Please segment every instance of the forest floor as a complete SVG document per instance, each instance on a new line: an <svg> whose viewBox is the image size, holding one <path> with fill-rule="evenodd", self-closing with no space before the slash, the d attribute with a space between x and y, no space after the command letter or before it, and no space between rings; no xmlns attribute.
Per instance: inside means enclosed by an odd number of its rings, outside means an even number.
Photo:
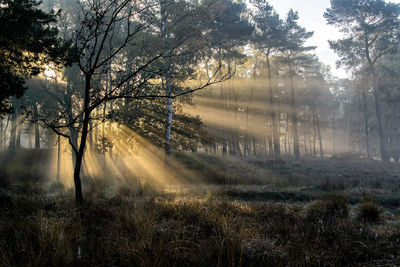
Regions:
<svg viewBox="0 0 400 267"><path fill-rule="evenodd" d="M62 184L49 181L39 173L30 170L32 163L26 159L21 161L26 167L13 167L9 164L0 170L0 266L229 266L358 266L396 266L400 265L400 164L386 164L371 160L341 157L326 159L282 160L225 158L200 154L177 154L174 159L196 177L179 177L181 184L160 188L134 179L122 182L111 181L105 177L86 180L84 191L86 202L84 208L76 208L73 197L73 190L65 190ZM34 155L36 160L47 156L43 155Z"/></svg>

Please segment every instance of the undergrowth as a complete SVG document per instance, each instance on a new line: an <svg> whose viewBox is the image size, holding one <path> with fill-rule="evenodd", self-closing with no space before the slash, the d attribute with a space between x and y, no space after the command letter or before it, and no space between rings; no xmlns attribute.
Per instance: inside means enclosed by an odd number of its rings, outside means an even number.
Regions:
<svg viewBox="0 0 400 267"><path fill-rule="evenodd" d="M305 206L279 203L244 203L219 200L211 196L201 200L185 199L163 199L145 191L138 184L138 188L123 188L111 197L105 197L88 200L84 209L76 209L71 193L63 193L49 199L40 195L32 196L17 195L4 191L0 194L2 212L0 216L0 266L139 266L276 266L299 265L354 265L373 264L377 262L398 263L400 259L400 228L390 228L386 225L369 224L349 215L349 208L346 201L346 196L333 194Z"/></svg>
<svg viewBox="0 0 400 267"><path fill-rule="evenodd" d="M183 155L177 155L177 160L204 178L188 190L166 192L136 179L119 179L107 177L83 177L85 205L82 209L75 206L73 190L65 188L61 183L48 180L33 163L26 159L24 164L33 164L32 168L23 168L12 165L4 167L0 173L0 266L317 266L397 265L400 261L399 197L395 196L398 189L397 168L379 174L379 167L358 167L346 174L347 167L328 167L332 160L324 160L308 163L285 161L226 159L201 155ZM392 210L394 216L386 214L383 209ZM363 192L372 192L370 198ZM381 180L379 175L386 175Z"/></svg>

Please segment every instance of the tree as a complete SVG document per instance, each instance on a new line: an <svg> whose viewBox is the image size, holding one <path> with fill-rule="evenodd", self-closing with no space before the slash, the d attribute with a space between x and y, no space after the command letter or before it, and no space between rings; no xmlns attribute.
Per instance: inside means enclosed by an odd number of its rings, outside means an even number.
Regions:
<svg viewBox="0 0 400 267"><path fill-rule="evenodd" d="M368 111L369 104L368 102L371 85L371 81L368 76L368 69L362 68L355 73L354 86L356 91L357 96L361 96L361 104L362 108L361 108L363 115L363 119L365 138L365 146L368 159L371 158L370 147L370 132L369 119L370 115Z"/></svg>
<svg viewBox="0 0 400 267"><path fill-rule="evenodd" d="M40 2L35 0L3 0L0 4L0 20L2 23L0 30L0 114L11 110L9 99L12 96L21 97L26 89L25 83L25 79L39 74L49 62L64 63L67 57L68 51L68 44L62 44L60 39L57 37L58 31L56 27L50 25L56 21L56 13L44 13L39 7Z"/></svg>
<svg viewBox="0 0 400 267"><path fill-rule="evenodd" d="M211 11L211 15L207 27L210 31L207 35L209 57L215 59L217 67L224 65L228 72L235 72L236 65L242 63L246 56L240 49L247 44L253 30L252 26L244 15L246 8L246 4L240 1L223 0L221 1L216 1L215 8ZM235 111L232 115L231 119L229 120L226 113L228 109L237 111L237 107L234 107L238 97L233 93L233 99L231 99L231 94L227 93L225 89L221 86L220 91L221 93L220 97L223 105L223 124L222 149L225 156L228 152L228 136L226 126L228 120L233 124L235 119ZM230 153L235 154L240 153L239 138L233 131L230 131ZM209 5L214 0L206 0L204 4ZM223 76L222 67L218 76ZM234 92L233 83L229 91Z"/></svg>
<svg viewBox="0 0 400 267"><path fill-rule="evenodd" d="M285 36L283 25L283 21L279 17L279 16L269 4L264 0L255 0L253 3L256 9L252 16L255 26L254 38L253 42L256 44L256 49L262 51L266 59L268 79L268 85L270 108L270 117L272 126L274 149L274 158L280 158L280 137L278 131L279 124L275 107L275 93L272 85L271 62L271 55L279 49L283 47Z"/></svg>
<svg viewBox="0 0 400 267"><path fill-rule="evenodd" d="M202 57L201 52L205 39L203 38L202 31L205 27L206 22L203 10L198 3L181 0L146 0L147 7L143 15L154 27L151 32L153 37L152 42L153 49L152 53L161 53L165 55L159 63L162 71L158 84L167 96L184 91L186 87L182 84L195 73L195 69ZM166 98L166 105L167 109L166 115L164 141L166 160L170 158L172 151L171 145L174 111L172 98ZM179 50L173 49L179 46Z"/></svg>
<svg viewBox="0 0 400 267"><path fill-rule="evenodd" d="M290 10L285 21L284 29L286 36L283 47L281 49L282 54L281 59L282 63L286 64L288 69L290 92L291 121L292 123L292 133L294 152L294 154L297 160L300 156L298 124L298 118L296 106L296 99L294 79L298 72L302 68L309 65L312 61L309 56L305 55L305 53L316 48L309 46L304 46L305 42L313 35L313 32L309 32L298 24L299 17L297 12Z"/></svg>
<svg viewBox="0 0 400 267"><path fill-rule="evenodd" d="M390 160L387 147L387 138L383 120L381 98L381 92L383 89L380 83L376 66L378 62L384 55L393 53L398 49L400 22L399 18L400 12L400 4L387 3L383 0L331 0L331 9L329 7L324 15L329 24L337 26L344 35L344 38L336 41L330 41L331 48L339 55L340 59L337 63L339 66L344 65L350 68L361 65L363 61L367 62L372 79L375 104L376 117L377 119L380 144L380 151L382 160L386 162Z"/></svg>
<svg viewBox="0 0 400 267"><path fill-rule="evenodd" d="M318 137L319 143L319 154L322 159L324 155L321 126L324 117L328 117L324 113L330 112L330 105L333 104L333 99L327 83L327 78L330 74L330 69L319 61L318 57L314 55L310 55L310 62L313 62L304 71L304 84L305 86L303 94L303 98L299 102L308 107L311 114L311 121L313 125L314 134L313 143L313 154L316 155L316 140ZM303 125L303 128L308 127Z"/></svg>

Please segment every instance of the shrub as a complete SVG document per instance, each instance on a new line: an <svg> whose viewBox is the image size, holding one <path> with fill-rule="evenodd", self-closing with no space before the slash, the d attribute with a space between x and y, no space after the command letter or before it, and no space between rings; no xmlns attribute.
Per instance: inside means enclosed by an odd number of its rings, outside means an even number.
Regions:
<svg viewBox="0 0 400 267"><path fill-rule="evenodd" d="M375 202L371 201L364 201L359 207L357 214L357 218L362 221L367 222L378 222L380 219L380 214L381 212L378 206Z"/></svg>
<svg viewBox="0 0 400 267"><path fill-rule="evenodd" d="M347 202L347 198L343 195L331 194L327 196L326 195L325 199L317 201L309 205L306 211L306 219L309 221L316 222L320 220L326 223L333 223L336 219L341 218L347 218L348 216L349 210Z"/></svg>
<svg viewBox="0 0 400 267"><path fill-rule="evenodd" d="M347 197L341 194L329 194L325 200L326 206L326 215L332 217L342 218L346 218L348 216L349 210L347 202Z"/></svg>

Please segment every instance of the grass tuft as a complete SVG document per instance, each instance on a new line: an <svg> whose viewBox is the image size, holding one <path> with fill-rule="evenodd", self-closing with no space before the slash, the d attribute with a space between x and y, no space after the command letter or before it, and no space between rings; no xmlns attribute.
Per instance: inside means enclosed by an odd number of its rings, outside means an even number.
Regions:
<svg viewBox="0 0 400 267"><path fill-rule="evenodd" d="M369 200L367 200L360 204L360 205L357 212L357 218L362 221L365 222L369 222L376 223L380 221L380 217L381 211L377 204L373 201Z"/></svg>

